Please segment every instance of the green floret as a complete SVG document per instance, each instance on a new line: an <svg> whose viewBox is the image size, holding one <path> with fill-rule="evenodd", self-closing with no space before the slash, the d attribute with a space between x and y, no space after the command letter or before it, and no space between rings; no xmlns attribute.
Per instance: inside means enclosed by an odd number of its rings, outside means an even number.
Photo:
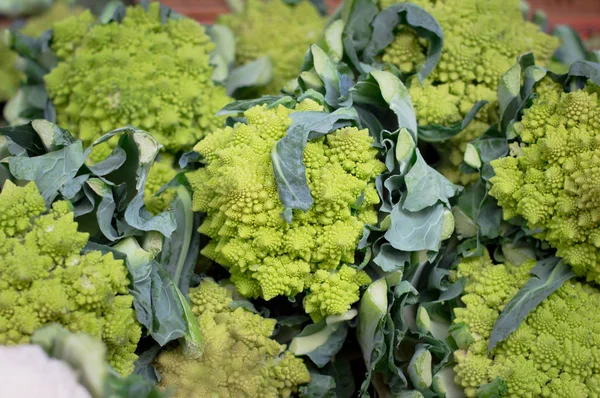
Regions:
<svg viewBox="0 0 600 398"><path fill-rule="evenodd" d="M545 240L558 251L557 255L563 257L577 275L584 276L589 280L600 284L600 197L600 161L598 154L600 147L600 103L598 99L600 91L597 86L589 84L587 89L564 93L559 85L546 78L535 87L538 97L534 99L531 107L525 110L522 120L514 125L522 144L513 148L513 155L493 161L492 165L496 176L490 180L493 184L490 194L497 199L503 210L505 219L522 216L531 230L542 229L536 237Z"/></svg>
<svg viewBox="0 0 600 398"><path fill-rule="evenodd" d="M358 287L370 283L363 271L351 276L345 264L353 264L355 251L366 223L375 223L378 218L373 206L380 202L374 186L375 177L386 167L376 159L377 152L367 131L354 128L342 128L322 138L309 142L304 152L307 180L315 203L307 212L295 211L291 225L286 223L281 216L283 206L279 198L271 157L271 150L274 144L285 135L291 121L289 116L292 110L280 105L272 110L260 105L245 111L247 124L240 123L217 131L199 143L195 148L206 162L206 166L188 175L194 193L194 210L204 212L207 216L199 231L213 239L201 252L229 269L232 280L241 294L248 297L261 297L268 300L280 295L292 297L306 290L306 309L316 321L326 315L343 315L358 298ZM297 110L321 110L320 105L308 100L298 105ZM335 303L324 290L336 290L342 288L343 293ZM355 207L360 196L364 197L361 206Z"/></svg>
<svg viewBox="0 0 600 398"><path fill-rule="evenodd" d="M132 306L133 298L128 292L129 281L127 269L121 260L115 260L111 254L102 255L98 250L80 254L88 240L88 234L78 232L70 202L56 201L48 212L43 199L33 181L21 188L6 180L0 196L0 344L12 345L29 343L32 333L41 326L50 323L59 323L74 332L84 332L102 339L107 346L109 363L123 375L132 373L137 357L134 352L142 334Z"/></svg>
<svg viewBox="0 0 600 398"><path fill-rule="evenodd" d="M311 378L309 372L301 359L297 358L282 345L271 339L276 323L275 319L267 319L241 308L231 309L232 292L209 280L205 280L196 288L190 289L189 296L192 309L199 322L205 348L201 359L189 359L184 356L181 347L163 352L156 361L156 367L161 375L161 386L175 388L174 398L201 398L205 397L240 398L262 397L267 398L288 398L296 391L299 385L310 382Z"/></svg>
<svg viewBox="0 0 600 398"><path fill-rule="evenodd" d="M144 191L144 202L147 210L154 215L158 214L168 209L170 204L175 197L175 190L170 188L161 193L160 195L156 196L156 194L162 187L173 179L177 175L177 171L172 166L172 158L168 156L163 156L160 161L153 164L149 172Z"/></svg>
<svg viewBox="0 0 600 398"><path fill-rule="evenodd" d="M59 63L45 78L46 88L56 109L57 122L79 137L87 147L105 132L126 125L131 125L148 131L171 153L189 149L208 132L221 125L224 119L213 115L229 101L223 87L216 86L211 79L213 71L209 58L214 46L200 24L190 19L170 19L162 24L158 3L151 3L146 11L142 6L128 7L122 23L98 24L89 12L56 24L51 47L59 58Z"/></svg>
<svg viewBox="0 0 600 398"><path fill-rule="evenodd" d="M468 280L462 300L466 307L454 309L456 324L464 323L473 338L465 348L455 352L457 382L464 387L467 397L474 397L485 388L491 388L494 383L506 389L509 397L594 397L600 395L600 340L596 337L600 331L600 318L597 309L600 304L600 290L572 279L566 282L534 309L514 332L487 355L487 348L490 334L501 311L530 277L529 273L536 261L529 261L518 266L507 263L494 265L487 253L483 257L463 259L458 266L458 276Z"/></svg>
<svg viewBox="0 0 600 398"><path fill-rule="evenodd" d="M466 145L471 140L479 136L498 120L498 104L495 92L500 78L513 64L516 57L523 53L534 51L542 66L551 60L552 53L559 45L559 39L546 34L536 25L523 19L519 6L520 0L414 0L408 1L422 7L438 21L444 33L444 46L439 64L421 86L416 79L411 80L410 92L420 125L435 124L449 126L461 121L476 102L484 100L489 102L477 115L476 122L472 122L468 130L441 144L439 148L442 159L440 169L451 181L466 183L476 179L476 175L462 175L458 171L458 166L462 161ZM404 73L414 72L425 59L426 44L406 27L400 27L393 42L384 52L382 60L397 67ZM400 0L380 0L381 9L400 2Z"/></svg>
<svg viewBox="0 0 600 398"><path fill-rule="evenodd" d="M221 15L216 22L230 28L236 37L236 61L238 65L242 65L261 57L268 56L273 64L273 79L257 94L276 94L292 79L296 78L299 73L309 46L317 41L321 32L325 26L326 20L308 0L302 0L295 5L291 5L282 0L249 0L244 3L244 9L241 13Z"/></svg>

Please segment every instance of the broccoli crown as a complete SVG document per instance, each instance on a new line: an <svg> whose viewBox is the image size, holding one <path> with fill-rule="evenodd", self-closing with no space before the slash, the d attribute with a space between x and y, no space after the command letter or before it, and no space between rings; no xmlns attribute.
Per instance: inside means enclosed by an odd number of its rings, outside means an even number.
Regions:
<svg viewBox="0 0 600 398"><path fill-rule="evenodd" d="M102 255L98 250L80 254L88 240L88 234L79 232L70 203L65 201L55 202L47 212L44 200L33 181L21 188L6 180L0 196L0 344L10 345L28 343L33 332L44 324L59 323L74 332L84 332L102 339L107 346L109 363L122 374L132 373L137 356L133 353L142 334L132 307L133 297L128 292L128 272L122 261L113 259L112 254Z"/></svg>
<svg viewBox="0 0 600 398"><path fill-rule="evenodd" d="M536 25L523 19L518 0L410 0L415 4L426 10L439 22L444 34L444 46L439 64L421 86L415 78L411 83L410 91L420 125L434 124L448 126L460 122L475 103L486 99L489 103L478 114L476 119L479 123L472 124L468 130L464 131L442 144L440 149L443 159L441 170L454 182L465 182L472 179L467 176L460 177L457 166L462 160L466 144L487 130L498 119L498 107L496 91L500 78L514 63L515 58L525 52L533 51L542 65L550 60L554 51L559 45L559 39L546 34ZM394 40L383 53L383 61L396 66L406 73L413 72L425 58L427 43L417 37L416 33L402 26L398 31ZM380 0L381 9L400 2L400 0Z"/></svg>
<svg viewBox="0 0 600 398"><path fill-rule="evenodd" d="M280 295L292 297L306 289L305 308L316 322L326 315L343 315L359 297L359 287L370 281L363 271L357 272L346 265L354 263L355 251L366 223L377 223L377 213L373 207L380 201L373 181L386 167L376 158L377 152L368 131L350 127L340 129L319 139L308 142L304 154L307 180L314 202L307 212L296 210L291 224L286 223L281 215L284 209L279 197L271 157L271 150L277 141L285 136L291 121L289 114L295 111L280 105L270 110L265 105L253 107L244 113L248 124L241 123L217 131L200 142L195 148L205 160L207 166L188 175L194 193L194 210L208 214L199 231L213 239L201 253L228 268L232 279L241 295L252 297L260 296L267 300ZM312 100L305 100L295 110L319 110L323 108Z"/></svg>
<svg viewBox="0 0 600 398"><path fill-rule="evenodd" d="M273 66L273 77L269 84L262 88L260 94L277 94L288 82L299 74L306 53L310 45L315 43L325 26L326 20L308 0L301 0L297 5L291 5L282 0L247 0L244 9L241 13L223 15L218 18L217 22L230 28L236 37L236 61L239 66L263 56L269 56ZM281 34L276 34L272 32L286 32Z"/></svg>
<svg viewBox="0 0 600 398"><path fill-rule="evenodd" d="M161 22L158 3L151 3L147 11L141 6L128 7L122 23L97 24L89 11L55 24L52 48L59 58L59 63L45 78L46 88L57 112L57 122L79 137L87 146L107 131L127 125L131 125L147 130L170 152L188 150L209 131L222 124L223 119L214 115L229 101L224 88L214 84L211 79L213 68L208 61L214 46L199 23L186 18Z"/></svg>
<svg viewBox="0 0 600 398"><path fill-rule="evenodd" d="M487 355L487 347L491 331L502 309L529 279L529 272L535 264L533 260L518 266L507 263L494 265L487 253L483 257L464 259L458 266L458 276L464 276L468 280L462 300L466 307L454 309L456 323L465 323L474 340L467 349L455 351L457 382L463 386L468 397L475 397L477 388L499 377L506 381L509 397L567 397L582 398L600 396L600 316L597 310L600 305L600 292L595 288L572 279L566 282L534 309L514 332Z"/></svg>
<svg viewBox="0 0 600 398"><path fill-rule="evenodd" d="M310 375L302 360L297 358L282 345L271 339L276 323L275 319L267 319L241 308L231 309L232 292L209 280L203 280L197 288L190 289L189 295L191 307L199 322L205 348L201 359L189 359L184 356L181 347L163 352L156 361L156 367L162 378L161 383L163 387L175 388L174 397L197 397L248 398L253 397L276 398L286 398L296 391L298 385L310 382Z"/></svg>
<svg viewBox="0 0 600 398"><path fill-rule="evenodd" d="M525 110L522 120L515 124L515 131L521 140L521 144L513 144L512 155L492 161L492 166L496 175L490 180L493 185L489 194L496 198L503 209L505 220L521 215L531 230L542 229L536 237L545 241L558 250L557 255L564 258L577 275L585 276L590 280L600 284L600 182L600 103L598 97L600 93L599 87L589 83L586 89L565 93L559 85L546 78L536 86L537 95L531 107Z"/></svg>

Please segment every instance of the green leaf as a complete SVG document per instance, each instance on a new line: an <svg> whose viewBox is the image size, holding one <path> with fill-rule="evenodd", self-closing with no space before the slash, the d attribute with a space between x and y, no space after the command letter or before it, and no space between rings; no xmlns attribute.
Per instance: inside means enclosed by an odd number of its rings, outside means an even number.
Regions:
<svg viewBox="0 0 600 398"><path fill-rule="evenodd" d="M499 398L507 396L508 390L507 385L503 378L497 377L489 383L488 383L479 387L476 392L476 398Z"/></svg>
<svg viewBox="0 0 600 398"><path fill-rule="evenodd" d="M248 87L259 87L267 85L273 79L273 66L270 57L266 56L262 56L239 67L233 70L227 79L226 88L228 95L233 96L237 89Z"/></svg>
<svg viewBox="0 0 600 398"><path fill-rule="evenodd" d="M390 109L396 114L398 121L398 128L405 128L409 130L413 136L413 141L417 142L417 125L416 114L408 90L399 78L389 72L381 71L372 71L367 78L357 83L351 91L353 100L358 103L374 105L380 108Z"/></svg>
<svg viewBox="0 0 600 398"><path fill-rule="evenodd" d="M416 162L405 177L407 193L403 204L403 208L412 212L418 212L441 201L449 206L449 199L456 195L462 191L462 187L453 184L442 175L426 163L418 150L416 150Z"/></svg>
<svg viewBox="0 0 600 398"><path fill-rule="evenodd" d="M391 213L391 225L384 235L388 242L397 250L408 251L430 250L437 251L439 248L443 221L444 207L442 204L438 204L416 212L412 212L402 209L399 205L394 207Z"/></svg>
<svg viewBox="0 0 600 398"><path fill-rule="evenodd" d="M347 321L351 320L357 315L357 311L353 309L344 315L336 317L330 316L324 320L317 324L311 324L307 326L294 338L289 346L289 350L297 356L305 355L309 357L314 364L321 368L328 364L332 358L339 352L345 342L348 331Z"/></svg>
<svg viewBox="0 0 600 398"><path fill-rule="evenodd" d="M11 157L8 161L11 174L16 178L29 181L35 181L47 205L50 205L58 195L60 188L75 177L85 160L81 141L76 141L75 143L56 151L32 158L22 157Z"/></svg>
<svg viewBox="0 0 600 398"><path fill-rule="evenodd" d="M488 346L488 353L500 342L504 340L522 323L529 313L551 294L563 285L563 283L575 275L568 265L563 261L555 257L539 261L531 271L532 276L528 281L510 301L502 311L493 328Z"/></svg>
<svg viewBox="0 0 600 398"><path fill-rule="evenodd" d="M487 104L487 101L479 101L473 105L473 106L461 122L458 122L450 126L434 125L418 126L418 138L427 142L443 142L453 137L458 134L466 128L470 122L474 119L481 108Z"/></svg>
<svg viewBox="0 0 600 398"><path fill-rule="evenodd" d="M300 387L300 398L337 398L335 390L336 386L336 382L334 378L330 376L320 374L316 372L310 372L311 377L311 381L308 385Z"/></svg>
<svg viewBox="0 0 600 398"><path fill-rule="evenodd" d="M304 149L308 141L320 137L356 121L358 117L355 111L351 108L341 108L332 113L320 112L295 112L290 115L292 122L285 137L278 141L271 152L274 173L277 182L279 197L285 209L282 216L288 222L292 222L292 209L308 210L313 202L307 182L303 157Z"/></svg>
<svg viewBox="0 0 600 398"><path fill-rule="evenodd" d="M112 225L113 217L116 210L116 204L111 187L102 180L98 178L91 178L86 181L87 186L97 195L101 198L101 200L96 210L96 216L99 228L104 236L111 241L115 241L120 237Z"/></svg>
<svg viewBox="0 0 600 398"><path fill-rule="evenodd" d="M200 236L197 230L200 224L200 215L192 212L192 199L188 189L181 185L176 188L175 199L169 204L175 216L176 228L172 235L166 238L160 256L160 262L165 268L178 288L183 294L187 294L199 251L200 243Z"/></svg>
<svg viewBox="0 0 600 398"><path fill-rule="evenodd" d="M368 63L373 63L376 56L380 53L393 42L396 28L400 25L407 25L414 29L420 37L426 38L429 42L429 48L426 60L418 73L418 77L421 82L426 79L436 66L441 56L444 39L442 28L434 18L422 8L410 3L400 3L388 7L379 13L374 19L372 23L373 31L370 41L364 53L364 60Z"/></svg>
<svg viewBox="0 0 600 398"><path fill-rule="evenodd" d="M567 25L556 25L552 31L552 35L561 39L561 46L557 49L553 55L553 58L566 65L570 65L579 60L586 60L589 56L586 48L578 33L571 27Z"/></svg>

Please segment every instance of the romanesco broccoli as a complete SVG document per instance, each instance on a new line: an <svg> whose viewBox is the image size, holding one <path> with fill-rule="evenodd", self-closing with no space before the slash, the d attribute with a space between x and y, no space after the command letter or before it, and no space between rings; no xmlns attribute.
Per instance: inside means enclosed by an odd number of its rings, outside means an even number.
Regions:
<svg viewBox="0 0 600 398"><path fill-rule="evenodd" d="M128 292L128 278L127 269L121 260L115 260L111 254L102 255L98 250L80 254L88 240L88 234L79 232L70 203L65 201L55 202L47 213L44 201L33 181L21 188L6 180L0 196L0 344L10 345L28 343L33 332L42 325L54 322L61 324L71 331L81 331L102 339L107 346L108 360L114 368L123 374L132 373L137 356L133 353L142 334L132 307L133 297Z"/></svg>
<svg viewBox="0 0 600 398"><path fill-rule="evenodd" d="M559 45L559 39L546 34L536 25L523 19L519 6L519 0L410 0L415 4L426 10L439 22L444 34L444 46L439 64L421 86L416 79L411 79L410 92L420 125L435 124L449 126L461 121L476 102L483 100L489 101L468 128L441 145L440 152L442 156L441 171L453 182L467 183L476 178L476 174L465 175L458 172L458 167L462 161L467 143L487 130L498 118L497 85L502 74L512 66L516 57L522 53L533 51L542 65L550 60L554 51ZM427 43L417 37L416 33L403 26L397 33L394 41L384 52L382 61L399 67L404 73L413 72L424 59ZM382 9L401 1L399 0L379 0Z"/></svg>
<svg viewBox="0 0 600 398"><path fill-rule="evenodd" d="M205 278L197 288L191 288L189 294L192 310L198 319L205 346L202 359L189 359L184 356L181 347L163 352L156 362L156 367L162 376L161 386L176 388L174 397L199 398L207 397L238 398L262 397L267 398L286 398L296 391L299 385L310 382L311 378L306 367L301 359L297 358L283 346L270 338L277 322L273 319L265 319L240 307L231 310L232 292Z"/></svg>
<svg viewBox="0 0 600 398"><path fill-rule="evenodd" d="M223 87L217 86L211 80L213 68L208 61L214 46L201 25L190 19L170 19L163 23L159 11L159 3L151 3L146 11L141 5L128 7L122 23L97 24L89 11L55 24L51 47L59 58L59 63L45 78L46 88L56 109L57 122L77 136L87 146L106 132L128 124L148 131L171 153L189 149L208 132L221 125L224 119L215 115L229 100Z"/></svg>
<svg viewBox="0 0 600 398"><path fill-rule="evenodd" d="M15 95L22 77L22 73L17 69L17 55L6 46L4 42L0 39L0 58L2 61L0 64L0 102L7 101ZM39 15L28 18L27 23L18 31L25 35L34 37L51 28L54 23L76 13L81 12L79 8L69 7L64 1L57 1L47 10Z"/></svg>
<svg viewBox="0 0 600 398"><path fill-rule="evenodd" d="M247 0L244 4L244 9L241 13L221 15L216 21L230 28L236 37L236 62L241 65L266 55L270 58L273 65L273 77L270 83L261 89L260 94L277 94L290 80L295 78L299 73L309 46L317 41L321 32L325 26L326 20L308 0L302 0L295 5L288 4L283 0Z"/></svg>
<svg viewBox="0 0 600 398"><path fill-rule="evenodd" d="M217 131L199 143L195 148L205 160L207 166L188 175L194 192L194 210L208 213L199 231L213 239L201 252L228 268L239 292L248 297L260 296L267 300L279 295L292 296L309 289L305 303L306 308L314 320L320 320L323 316L344 314L359 297L358 288L370 281L363 272L356 273L343 265L354 263L354 254L365 224L378 221L374 205L380 202L374 183L375 177L383 171L385 166L376 158L377 150L371 146L373 141L366 130L344 128L307 144L304 155L308 184L314 199L314 204L308 212L295 211L293 223L288 224L282 219L283 206L280 201L271 158L271 147L285 135L291 121L289 114L294 111L281 105L269 110L264 105L254 107L245 112L247 124L240 123ZM321 106L309 99L299 104L295 110L320 110ZM362 194L365 198L360 206L355 205ZM327 291L340 291L335 298Z"/></svg>
<svg viewBox="0 0 600 398"><path fill-rule="evenodd" d="M530 108L525 110L522 120L514 125L522 143L514 143L513 155L492 161L495 176L490 180L493 185L489 194L496 198L503 209L505 219L522 216L531 230L542 229L536 237L545 241L558 250L556 255L563 257L577 275L586 276L588 280L600 283L600 178L598 154L600 150L600 89L594 84L588 84L586 89L565 93L560 86L547 77L536 86L537 97Z"/></svg>
<svg viewBox="0 0 600 398"><path fill-rule="evenodd" d="M500 376L506 383L509 397L594 397L600 395L600 318L597 309L600 304L600 290L573 279L566 282L534 309L514 332L487 355L487 348L490 334L501 311L530 277L529 272L536 263L534 259L517 266L507 263L494 265L487 253L483 257L463 259L458 266L458 275L468 279L462 300L466 307L454 309L456 324L464 323L474 340L466 349L456 351L454 355L456 362L456 381L463 386L468 397L475 397L477 388Z"/></svg>

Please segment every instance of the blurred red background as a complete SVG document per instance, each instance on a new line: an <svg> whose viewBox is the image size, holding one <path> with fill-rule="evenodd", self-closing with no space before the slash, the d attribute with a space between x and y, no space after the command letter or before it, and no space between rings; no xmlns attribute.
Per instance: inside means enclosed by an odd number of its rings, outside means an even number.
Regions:
<svg viewBox="0 0 600 398"><path fill-rule="evenodd" d="M548 20L550 29L557 24L570 24L585 39L595 36L600 36L600 0L529 0L532 11L536 9L543 9L548 16ZM213 22L216 16L221 13L227 12L227 8L225 0L160 0L166 5L181 13L196 19L201 22L206 23ZM342 0L325 0L332 12ZM8 20L0 18L0 26L8 24Z"/></svg>
<svg viewBox="0 0 600 398"><path fill-rule="evenodd" d="M557 24L569 24L575 29L585 38L589 37L596 34L600 34L600 0L529 0L532 11L536 9L543 9L547 14L550 28ZM163 4L167 5L179 12L194 18L202 22L212 22L216 15L227 11L226 0L162 0ZM342 0L325 0L332 11Z"/></svg>

